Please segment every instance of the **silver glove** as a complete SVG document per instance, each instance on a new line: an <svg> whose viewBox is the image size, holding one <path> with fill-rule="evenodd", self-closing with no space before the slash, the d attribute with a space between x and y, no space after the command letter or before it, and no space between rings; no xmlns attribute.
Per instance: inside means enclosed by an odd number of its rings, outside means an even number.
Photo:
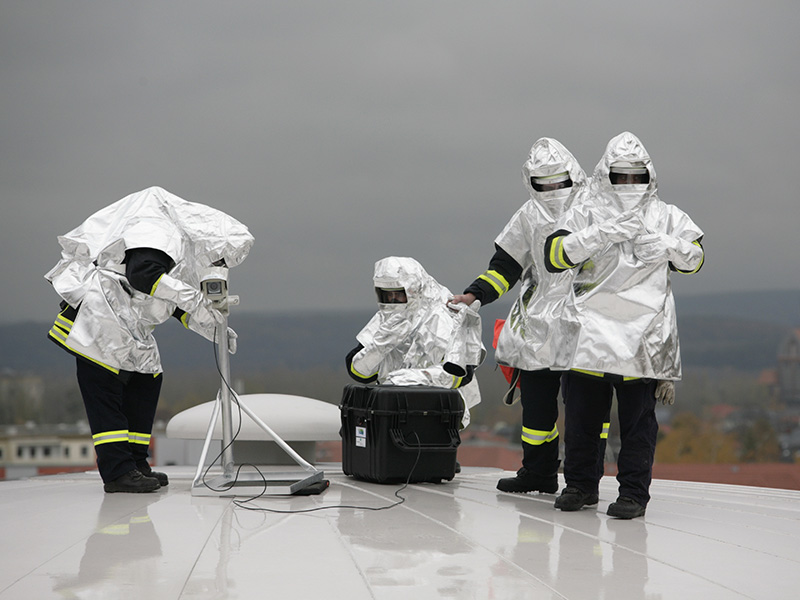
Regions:
<svg viewBox="0 0 800 600"><path fill-rule="evenodd" d="M656 400L665 405L669 404L670 405L674 404L675 396L675 389L674 382L670 380L660 380L656 386L655 395Z"/></svg>

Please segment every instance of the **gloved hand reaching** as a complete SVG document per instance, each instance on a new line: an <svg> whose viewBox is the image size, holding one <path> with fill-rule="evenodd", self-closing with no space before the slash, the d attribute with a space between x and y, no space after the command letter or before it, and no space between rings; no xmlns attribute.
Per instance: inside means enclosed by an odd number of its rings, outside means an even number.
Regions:
<svg viewBox="0 0 800 600"><path fill-rule="evenodd" d="M598 228L601 235L606 243L618 243L632 239L643 227L638 214L631 212L626 212L616 218L608 220L598 224Z"/></svg>
<svg viewBox="0 0 800 600"><path fill-rule="evenodd" d="M703 257L703 250L699 245L659 232L637 236L634 240L634 255L645 263L652 263L660 261L671 261L675 267L685 270L691 270L697 267Z"/></svg>
<svg viewBox="0 0 800 600"><path fill-rule="evenodd" d="M404 310L386 316L370 339L359 338L359 342L365 347L352 358L352 367L356 372L366 376L370 376L377 372L386 355L403 342L410 334L412 330L412 323Z"/></svg>
<svg viewBox="0 0 800 600"><path fill-rule="evenodd" d="M189 329L198 333L210 341L216 341L215 334L217 328L222 326L224 319L221 313L212 307L208 301L201 301L189 315L187 325Z"/></svg>
<svg viewBox="0 0 800 600"><path fill-rule="evenodd" d="M633 251L635 256L644 263L653 263L667 260L667 244L666 235L659 233L641 235L635 238L633 242Z"/></svg>
<svg viewBox="0 0 800 600"><path fill-rule="evenodd" d="M235 354L237 350L238 346L237 342L238 336L236 332L232 328L228 327L227 330L227 342L228 350L230 354Z"/></svg>
<svg viewBox="0 0 800 600"><path fill-rule="evenodd" d="M617 243L632 239L642 228L641 220L637 214L628 212L623 214L616 218L588 226L582 230L564 237L563 248L570 260L577 264L600 252L608 244Z"/></svg>
<svg viewBox="0 0 800 600"><path fill-rule="evenodd" d="M665 405L669 404L670 405L674 404L675 396L675 389L674 382L669 380L660 380L656 386L655 395L656 400Z"/></svg>

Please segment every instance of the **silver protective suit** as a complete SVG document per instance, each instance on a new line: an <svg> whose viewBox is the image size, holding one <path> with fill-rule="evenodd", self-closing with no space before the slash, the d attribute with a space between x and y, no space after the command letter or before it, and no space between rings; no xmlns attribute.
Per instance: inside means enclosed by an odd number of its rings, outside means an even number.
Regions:
<svg viewBox="0 0 800 600"><path fill-rule="evenodd" d="M558 228L573 232L564 238L563 248L572 263L579 262L572 292L559 321L559 343L556 367L615 374L620 376L678 380L682 376L675 305L671 289L669 262L682 271L691 272L699 269L703 261L703 251L699 243L704 233L683 211L660 200L657 195L656 173L648 153L635 135L625 131L611 140L602 158L596 167L589 188L590 201L575 206L558 222ZM650 175L649 184L612 186L609 179L610 166L619 161L642 162Z"/></svg>
<svg viewBox="0 0 800 600"><path fill-rule="evenodd" d="M221 211L182 199L159 187L152 187L128 196L95 213L70 232L58 238L62 249L62 257L59 263L45 275L61 298L79 310L68 336L58 341L72 351L112 369L149 373L161 373L160 355L152 332L154 326L168 320L178 307L188 314L183 320L187 327L211 340L222 318L200 291L200 277L214 262L224 259L227 267L234 267L245 259L254 241L246 226ZM149 295L136 290L126 280L124 260L126 249L151 248L163 251L175 262L174 267L159 279Z"/></svg>
<svg viewBox="0 0 800 600"><path fill-rule="evenodd" d="M474 309L460 304L455 312L445 305L452 296L448 289L437 282L415 259L406 257L387 257L376 262L374 270L374 284L376 288L404 288L408 302L400 304L381 304L378 311L356 337L363 348L352 358L352 368L357 375L364 378L377 374L378 383L402 386L420 385L452 389L458 387L465 403L465 413L461 425L466 426L469 420L469 409L480 402L480 390L475 376L466 386L459 387L462 378L444 369L448 361L463 368L468 365L479 366L485 353L480 341L481 327L480 317Z"/></svg>
<svg viewBox="0 0 800 600"><path fill-rule="evenodd" d="M583 201L586 189L587 177L574 156L557 140L544 137L534 142L528 159L523 165L522 176L531 198L519 209L494 242L505 251L523 268L519 296L513 304L497 342L496 360L500 364L524 370L537 370L553 367L553 324L557 322L564 303L569 295L573 276L572 272L549 273L543 263L545 240L555 231L558 218L572 205ZM537 192L531 185L531 177L553 175L567 170L573 183L572 187L549 192Z"/></svg>

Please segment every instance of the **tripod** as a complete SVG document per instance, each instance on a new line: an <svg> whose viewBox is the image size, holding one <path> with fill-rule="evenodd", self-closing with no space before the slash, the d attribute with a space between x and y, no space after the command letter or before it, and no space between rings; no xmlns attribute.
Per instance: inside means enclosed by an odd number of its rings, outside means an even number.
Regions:
<svg viewBox="0 0 800 600"><path fill-rule="evenodd" d="M222 322L217 326L215 340L221 383L215 402L197 469L192 484L192 496L234 496L281 495L293 494L312 484L322 480L325 474L306 461L283 440L237 396L235 401L240 411L248 416L282 449L301 467L302 471L286 472L270 469L259 469L256 473L244 472L235 463L233 455L233 441L232 404L235 394L230 386L230 356L228 348L228 324L229 306L238 304L239 296L227 296L227 271L215 270L214 277L206 278L201 284L202 290L222 316ZM222 450L220 455L223 472L207 482L205 475L209 468L204 465L220 414L222 418Z"/></svg>

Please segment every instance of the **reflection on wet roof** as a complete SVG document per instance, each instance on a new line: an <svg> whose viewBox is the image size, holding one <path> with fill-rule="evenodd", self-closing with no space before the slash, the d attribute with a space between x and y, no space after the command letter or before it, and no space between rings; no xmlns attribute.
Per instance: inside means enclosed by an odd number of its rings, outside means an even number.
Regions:
<svg viewBox="0 0 800 600"><path fill-rule="evenodd" d="M166 467L172 481L168 488L152 494L103 494L97 472L0 482L0 517L5 535L0 598L253 598L267 595L274 598L579 598L704 598L794 598L800 581L800 492L713 484L655 481L651 489L653 497L645 518L622 522L605 516L605 509L616 496L616 482L607 476L602 482L599 507L567 514L553 509L554 495L506 495L495 490L496 479L509 474L496 469L466 467L451 483L413 485L399 492L406 501L386 510L371 510L396 503L398 486L364 483L343 475L338 465L322 465L331 487L320 496L270 497L246 503L250 508L289 511L331 507L306 514L240 509L231 498L193 497L190 492L192 468Z"/></svg>

